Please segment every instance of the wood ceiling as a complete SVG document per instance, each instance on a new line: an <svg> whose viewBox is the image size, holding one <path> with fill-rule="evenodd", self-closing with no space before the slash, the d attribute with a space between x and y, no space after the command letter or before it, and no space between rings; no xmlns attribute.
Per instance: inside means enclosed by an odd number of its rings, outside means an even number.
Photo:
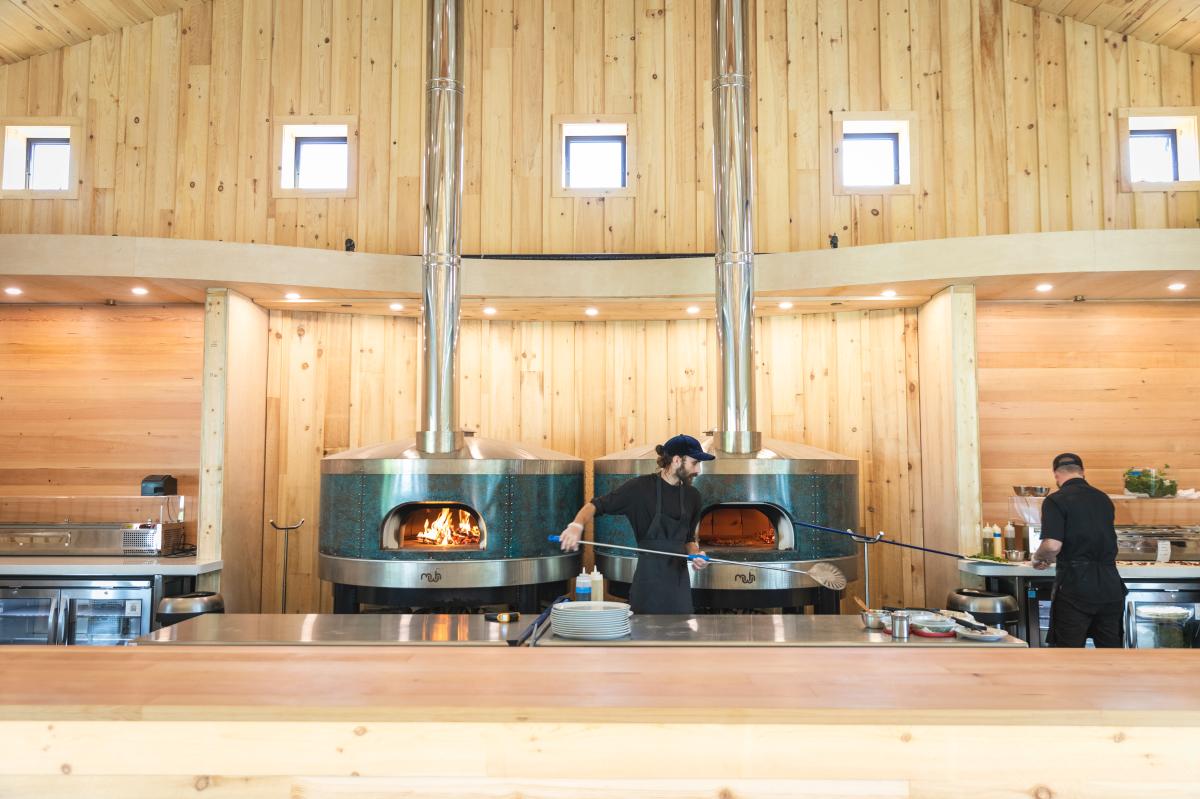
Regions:
<svg viewBox="0 0 1200 799"><path fill-rule="evenodd" d="M1016 0L1022 4L1047 12L1061 15L1134 38L1191 54L1200 54L1200 0Z"/></svg>
<svg viewBox="0 0 1200 799"><path fill-rule="evenodd" d="M0 0L0 63L11 63L82 41L177 10L190 0ZM1029 6L1191 54L1200 54L1200 0L1017 0Z"/></svg>
<svg viewBox="0 0 1200 799"><path fill-rule="evenodd" d="M160 15L175 12L189 0L0 0L0 63L11 63L111 32L123 27L144 22Z"/></svg>

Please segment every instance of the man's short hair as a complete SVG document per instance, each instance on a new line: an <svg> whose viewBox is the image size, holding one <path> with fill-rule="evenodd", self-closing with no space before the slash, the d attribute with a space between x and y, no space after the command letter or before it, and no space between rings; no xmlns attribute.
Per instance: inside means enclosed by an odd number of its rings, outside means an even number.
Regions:
<svg viewBox="0 0 1200 799"><path fill-rule="evenodd" d="M1056 456L1053 461L1053 471L1083 472L1083 461L1079 456L1073 453L1063 453Z"/></svg>

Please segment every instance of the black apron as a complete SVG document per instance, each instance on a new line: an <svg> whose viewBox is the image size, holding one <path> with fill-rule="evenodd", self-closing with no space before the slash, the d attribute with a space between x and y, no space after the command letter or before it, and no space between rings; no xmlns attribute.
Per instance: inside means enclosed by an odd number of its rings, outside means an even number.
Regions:
<svg viewBox="0 0 1200 799"><path fill-rule="evenodd" d="M1128 592L1120 576L1115 563L1087 560L1075 560L1063 561L1059 560L1056 564L1056 569L1053 596L1062 595L1077 603L1085 606L1102 604L1122 600Z"/></svg>
<svg viewBox="0 0 1200 799"><path fill-rule="evenodd" d="M1114 563L1089 560L1059 560L1056 564L1056 571L1052 594L1050 625L1046 641L1049 645L1059 643L1056 619L1060 614L1056 613L1058 603L1065 601L1079 613L1095 614L1123 599L1128 591Z"/></svg>
<svg viewBox="0 0 1200 799"><path fill-rule="evenodd" d="M690 562L682 558L657 556L641 553L629 595L632 612L642 614L693 614L693 609L689 571ZM680 498L680 518L675 519L662 514L662 479L659 475L656 479L656 505L655 514L645 536L637 542L639 547L666 553L686 554L690 529L683 505L682 488Z"/></svg>

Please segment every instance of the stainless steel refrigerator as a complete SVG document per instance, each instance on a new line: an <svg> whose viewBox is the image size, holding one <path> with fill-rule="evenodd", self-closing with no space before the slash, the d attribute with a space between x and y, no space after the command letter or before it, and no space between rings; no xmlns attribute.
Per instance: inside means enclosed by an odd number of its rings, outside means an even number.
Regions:
<svg viewBox="0 0 1200 799"><path fill-rule="evenodd" d="M154 580L104 580L36 578L6 578L0 581L0 644L103 645L126 644L151 631L155 590Z"/></svg>

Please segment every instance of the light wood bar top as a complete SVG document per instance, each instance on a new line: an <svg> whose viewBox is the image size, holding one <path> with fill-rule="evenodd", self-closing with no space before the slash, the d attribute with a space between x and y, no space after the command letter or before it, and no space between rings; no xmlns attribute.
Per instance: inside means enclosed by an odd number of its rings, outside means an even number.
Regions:
<svg viewBox="0 0 1200 799"><path fill-rule="evenodd" d="M1200 684L1197 656L1192 651L924 650L723 648L685 649L631 648L247 647L6 648L0 678L0 719L325 719L354 718L491 720L641 720L802 722L852 718L860 722L887 723L901 719L972 724L1041 723L1178 725L1200 727Z"/></svg>

